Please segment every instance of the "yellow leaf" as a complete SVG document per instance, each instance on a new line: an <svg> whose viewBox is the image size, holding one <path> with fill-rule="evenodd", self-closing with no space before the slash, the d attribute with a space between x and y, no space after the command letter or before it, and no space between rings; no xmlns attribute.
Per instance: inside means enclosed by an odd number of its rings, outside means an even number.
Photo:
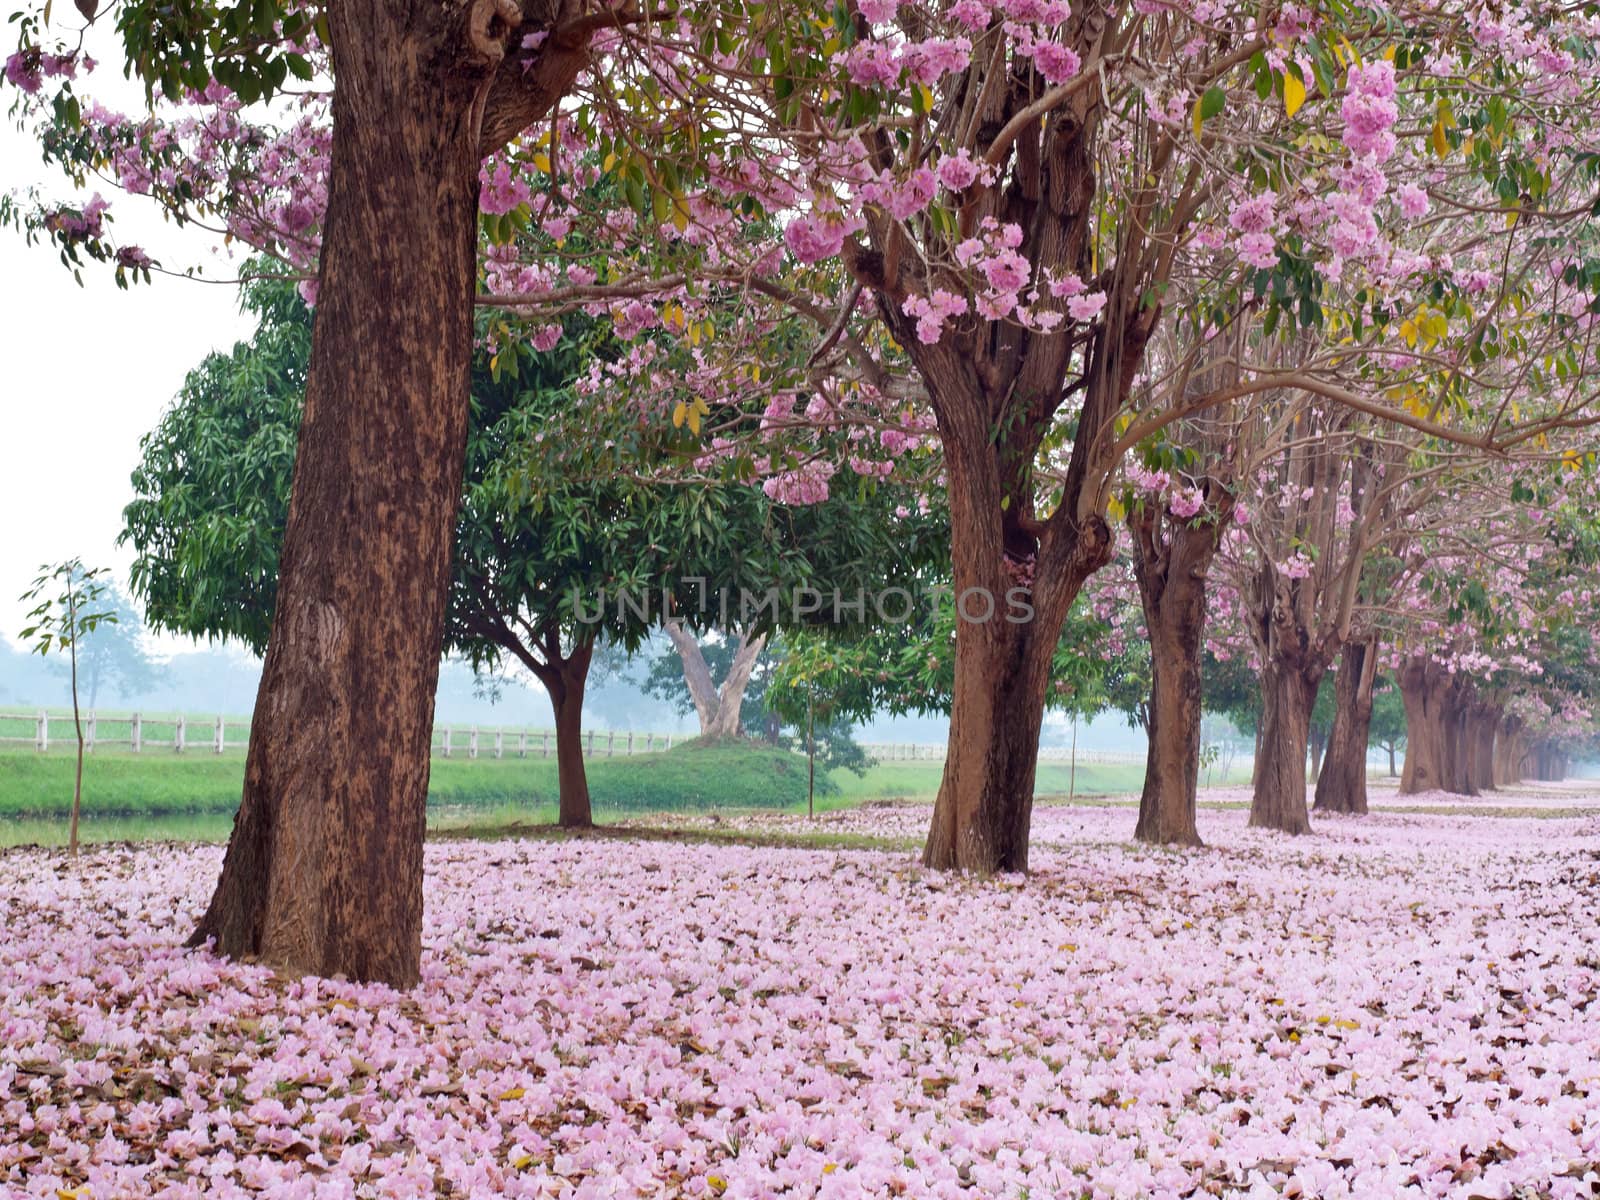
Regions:
<svg viewBox="0 0 1600 1200"><path fill-rule="evenodd" d="M57 1188L54 1193L58 1200L84 1200L92 1195L89 1185L84 1185L76 1189L67 1189Z"/></svg>
<svg viewBox="0 0 1600 1200"><path fill-rule="evenodd" d="M530 1154L525 1153L512 1160L511 1164L514 1169L519 1170L524 1169L534 1161L534 1156Z"/></svg>
<svg viewBox="0 0 1600 1200"><path fill-rule="evenodd" d="M681 428L683 425L688 414L687 404L680 400L675 405L672 416L672 423L675 428Z"/></svg>
<svg viewBox="0 0 1600 1200"><path fill-rule="evenodd" d="M1349 1019L1341 1019L1334 1022L1335 1027L1344 1030L1355 1030L1359 1028L1359 1022Z"/></svg>
<svg viewBox="0 0 1600 1200"><path fill-rule="evenodd" d="M1443 158L1448 155L1449 145L1442 115L1437 117L1432 128L1431 140L1433 149L1437 157Z"/></svg>
<svg viewBox="0 0 1600 1200"><path fill-rule="evenodd" d="M827 1175L834 1173L838 1168L838 1164L830 1162L824 1165L822 1169L822 1174Z"/></svg>
<svg viewBox="0 0 1600 1200"><path fill-rule="evenodd" d="M610 174L617 164L618 160L616 153L612 152L606 155L602 165L602 174Z"/></svg>
<svg viewBox="0 0 1600 1200"><path fill-rule="evenodd" d="M1114 522L1119 522L1126 518L1126 507L1119 497L1113 496L1107 502L1107 517ZM1069 944L1066 948L1076 949Z"/></svg>
<svg viewBox="0 0 1600 1200"><path fill-rule="evenodd" d="M1304 103L1306 96L1306 89L1304 83L1292 72L1286 71L1284 75L1284 98L1286 114L1292 118Z"/></svg>
<svg viewBox="0 0 1600 1200"><path fill-rule="evenodd" d="M514 1086L501 1093L499 1099L506 1101L520 1099L525 1095L525 1089L520 1086Z"/></svg>
<svg viewBox="0 0 1600 1200"><path fill-rule="evenodd" d="M1198 98L1193 106L1192 122L1193 134L1197 141L1202 138L1203 122L1203 118L1201 106L1201 102Z"/></svg>
<svg viewBox="0 0 1600 1200"><path fill-rule="evenodd" d="M708 1175L706 1179L707 1185L714 1194L720 1195L726 1191L728 1185L725 1179L716 1175Z"/></svg>

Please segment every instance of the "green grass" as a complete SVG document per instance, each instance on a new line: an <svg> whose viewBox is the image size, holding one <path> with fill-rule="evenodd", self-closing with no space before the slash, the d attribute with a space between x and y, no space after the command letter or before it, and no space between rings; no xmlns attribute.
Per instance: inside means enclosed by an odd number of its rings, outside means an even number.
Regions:
<svg viewBox="0 0 1600 1200"><path fill-rule="evenodd" d="M838 796L830 808L870 799L893 798L931 799L937 794L944 763L937 761L887 761L870 768L863 778L844 771L834 774L839 786ZM1078 765L1074 780L1068 763L1040 763L1037 771L1035 791L1038 796L1066 796L1070 791L1079 796L1112 795L1138 791L1143 784L1144 770L1143 765Z"/></svg>
<svg viewBox="0 0 1600 1200"><path fill-rule="evenodd" d="M588 760L587 774L596 811L627 814L660 811L697 811L712 808L796 808L806 800L806 760L788 752L741 744L707 745L691 742L665 752ZM242 790L244 762L239 756L153 754L94 755L85 761L83 813L93 816L144 816L233 812ZM512 806L520 812L556 804L558 794L556 763L545 759L433 759L428 803L446 808ZM60 816L70 809L74 763L71 757L25 751L0 752L0 817ZM832 795L834 784L823 776L818 781L819 795Z"/></svg>

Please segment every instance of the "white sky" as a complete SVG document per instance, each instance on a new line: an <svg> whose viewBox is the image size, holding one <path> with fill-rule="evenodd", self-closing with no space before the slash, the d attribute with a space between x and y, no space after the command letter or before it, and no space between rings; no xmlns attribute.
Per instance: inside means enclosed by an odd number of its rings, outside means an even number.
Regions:
<svg viewBox="0 0 1600 1200"><path fill-rule="evenodd" d="M249 336L251 325L238 311L236 288L153 276L153 285L117 289L110 268L89 262L81 289L50 247L28 246L13 230L0 230L0 600L0 633L15 642L26 608L18 600L44 563L80 556L86 564L112 566L124 591L132 552L116 546L123 506L133 497L128 477L138 461L140 437L152 429L187 374L208 352ZM116 241L140 243L164 264L175 268L206 260L222 276L229 268L212 254L215 235L165 224L150 204L106 188ZM72 198L65 181L40 162L37 148L0 114L0 190L15 191L37 182L54 198ZM155 638L151 648L163 653L191 647L189 642Z"/></svg>

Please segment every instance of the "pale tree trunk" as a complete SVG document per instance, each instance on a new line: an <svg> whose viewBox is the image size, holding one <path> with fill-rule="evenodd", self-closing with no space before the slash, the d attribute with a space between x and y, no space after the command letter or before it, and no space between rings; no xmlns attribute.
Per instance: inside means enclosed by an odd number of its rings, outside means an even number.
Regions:
<svg viewBox="0 0 1600 1200"><path fill-rule="evenodd" d="M1500 787L1512 786L1521 780L1522 766L1525 749L1521 733L1522 722L1518 717L1506 716L1495 734L1496 740L1494 760L1495 786Z"/></svg>
<svg viewBox="0 0 1600 1200"><path fill-rule="evenodd" d="M69 856L76 858L79 851L79 828L85 743L79 706L78 685L78 626L75 582L70 572L68 578L69 640L72 700L77 747L74 792L69 824Z"/></svg>
<svg viewBox="0 0 1600 1200"><path fill-rule="evenodd" d="M728 673L720 687L715 684L698 639L676 619L665 622L665 629L682 662L687 686L699 721L701 736L709 738L738 737L742 732L741 714L743 699L752 674L766 643L766 634L751 636L749 630L741 634Z"/></svg>
<svg viewBox="0 0 1600 1200"><path fill-rule="evenodd" d="M190 941L286 970L411 986L419 980L424 834L431 726L467 433L476 264L479 114L518 15L481 0L457 6L356 0L327 8L339 79L334 91L331 167L307 389L280 565L276 611L253 718L243 795L216 893ZM538 100L547 111L560 89Z"/></svg>
<svg viewBox="0 0 1600 1200"><path fill-rule="evenodd" d="M1309 767L1308 780L1314 784L1320 777L1324 757L1327 747L1327 734L1319 727L1311 725L1308 729Z"/></svg>
<svg viewBox="0 0 1600 1200"><path fill-rule="evenodd" d="M1232 505L1231 497L1220 493L1209 498L1224 511L1200 525L1174 523L1162 538L1163 514L1152 504L1132 510L1127 518L1134 546L1134 568L1151 649L1152 684L1146 724L1148 736L1147 764L1135 833L1136 840L1158 844L1201 846L1196 817L1202 711L1201 662L1206 611L1206 580Z"/></svg>
<svg viewBox="0 0 1600 1200"><path fill-rule="evenodd" d="M1368 813L1367 778L1367 757L1378 653L1372 641L1349 642L1342 648L1335 680L1335 713L1327 748L1315 790L1314 811L1359 814Z"/></svg>

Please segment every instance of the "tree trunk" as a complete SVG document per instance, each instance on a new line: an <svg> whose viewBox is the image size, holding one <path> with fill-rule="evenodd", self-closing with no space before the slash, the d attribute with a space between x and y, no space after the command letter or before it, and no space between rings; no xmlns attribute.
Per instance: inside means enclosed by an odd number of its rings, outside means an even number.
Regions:
<svg viewBox="0 0 1600 1200"><path fill-rule="evenodd" d="M714 737L736 737L742 734L742 702L752 674L766 643L766 634L751 637L747 632L742 634L728 673L719 689L717 718L709 733Z"/></svg>
<svg viewBox="0 0 1600 1200"><path fill-rule="evenodd" d="M1466 718L1466 743L1467 767L1470 784L1476 792L1492 791L1496 789L1495 750L1496 733L1501 721L1500 707L1491 700L1480 700L1469 707Z"/></svg>
<svg viewBox="0 0 1600 1200"><path fill-rule="evenodd" d="M594 647L593 641L577 645L566 658L549 666L543 680L550 696L555 717L559 799L558 824L564 828L589 828L593 825L590 794L588 790L582 738L582 709L589 667Z"/></svg>
<svg viewBox="0 0 1600 1200"><path fill-rule="evenodd" d="M1322 769L1316 781L1314 811L1359 814L1368 813L1367 778L1367 758L1378 654L1375 645L1367 640L1347 643L1342 650L1338 669L1335 676L1334 718Z"/></svg>
<svg viewBox="0 0 1600 1200"><path fill-rule="evenodd" d="M1442 789L1444 785L1442 760L1444 735L1438 667L1425 657L1417 656L1407 660L1397 674L1407 721L1407 740L1399 794L1417 794Z"/></svg>
<svg viewBox="0 0 1600 1200"><path fill-rule="evenodd" d="M1308 782L1314 783L1320 778L1329 735L1319 727L1313 725L1308 728L1309 766Z"/></svg>
<svg viewBox="0 0 1600 1200"><path fill-rule="evenodd" d="M1521 733L1521 719L1507 715L1495 733L1494 770L1496 787L1514 786L1522 778L1522 766L1525 749Z"/></svg>
<svg viewBox="0 0 1600 1200"><path fill-rule="evenodd" d="M1445 791L1460 795L1476 795L1471 769L1472 758L1468 719L1473 700L1471 685L1458 675L1443 683L1441 700L1441 724L1443 732L1441 751L1442 785Z"/></svg>
<svg viewBox="0 0 1600 1200"><path fill-rule="evenodd" d="M674 618L665 623L665 629L683 664L686 684L699 721L701 736L711 738L736 737L742 733L741 715L743 698L753 671L766 642L766 634L751 637L748 631L741 635L727 675L719 689L715 683L697 637Z"/></svg>
<svg viewBox="0 0 1600 1200"><path fill-rule="evenodd" d="M1398 778L1398 773L1396 766L1396 760L1395 747L1393 743L1387 743L1386 748L1388 759L1388 778Z"/></svg>
<svg viewBox="0 0 1600 1200"><path fill-rule="evenodd" d="M1306 769L1310 719L1318 682L1287 663L1269 661L1261 672L1263 695L1261 754L1257 762L1249 825L1298 835L1311 831L1306 801L1307 790Z"/></svg>
<svg viewBox="0 0 1600 1200"><path fill-rule="evenodd" d="M481 61L467 30L483 5L339 4L327 9L340 76L333 97L332 159L308 384L280 565L277 606L254 713L242 801L214 898L190 941L291 971L411 986L419 979L424 831L432 719L467 429L476 257L479 133L474 115L494 63Z"/></svg>
<svg viewBox="0 0 1600 1200"><path fill-rule="evenodd" d="M944 770L922 859L927 867L985 872L1026 870L1039 737L1054 652L1069 609L1087 577L1109 559L1112 538L1103 520L1093 519L1080 529L1060 530L1048 543L1038 543L1011 523L1014 515L1001 507L997 481L970 460L988 455L986 433L969 430L959 441L946 434L956 632L950 731ZM1008 619L1022 614L1007 601L1019 586L1013 563L1031 557L1034 577L1025 592L1032 619Z"/></svg>
<svg viewBox="0 0 1600 1200"><path fill-rule="evenodd" d="M1127 519L1134 546L1134 568L1151 649L1152 682L1146 725L1148 736L1147 764L1135 833L1136 840L1157 844L1201 846L1196 817L1202 710L1201 659L1206 611L1206 579L1226 524L1225 516L1195 526L1174 522L1163 532L1164 515L1152 504L1131 510ZM1219 501L1231 511L1231 500L1224 497Z"/></svg>

